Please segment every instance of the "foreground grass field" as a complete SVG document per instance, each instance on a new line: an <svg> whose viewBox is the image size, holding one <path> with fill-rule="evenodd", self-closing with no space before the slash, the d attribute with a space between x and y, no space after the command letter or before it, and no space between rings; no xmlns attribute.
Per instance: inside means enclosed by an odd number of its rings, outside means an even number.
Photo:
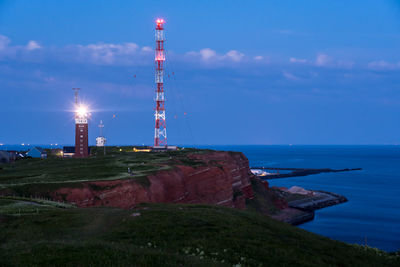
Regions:
<svg viewBox="0 0 400 267"><path fill-rule="evenodd" d="M184 205L162 204L143 205L133 210L125 210L109 208L89 208L85 209L71 208L62 209L57 207L43 209L33 214L18 215L3 207L13 205L17 207L21 200L4 200L0 204L0 266L47 266L51 265L86 266L239 266L399 266L400 260L398 256L388 254L378 250L351 245L325 238L251 212L245 212L227 208L201 205Z"/></svg>

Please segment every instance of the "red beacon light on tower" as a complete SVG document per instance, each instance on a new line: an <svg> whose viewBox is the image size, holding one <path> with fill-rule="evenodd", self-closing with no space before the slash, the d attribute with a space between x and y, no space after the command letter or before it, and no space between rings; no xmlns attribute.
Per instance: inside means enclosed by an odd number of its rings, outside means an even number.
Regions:
<svg viewBox="0 0 400 267"><path fill-rule="evenodd" d="M158 18L156 21L157 26L160 26L165 23L164 19Z"/></svg>

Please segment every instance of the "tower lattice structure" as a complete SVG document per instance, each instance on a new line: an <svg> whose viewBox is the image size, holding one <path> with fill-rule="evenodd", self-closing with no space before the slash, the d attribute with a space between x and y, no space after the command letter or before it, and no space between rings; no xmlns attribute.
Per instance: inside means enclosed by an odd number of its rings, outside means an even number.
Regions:
<svg viewBox="0 0 400 267"><path fill-rule="evenodd" d="M156 19L155 39L156 43L155 56L155 74L156 92L156 96L155 100L156 104L155 111L155 127L154 146L167 146L166 120L165 109L164 83L164 72L165 54L164 45L165 41L164 30L164 25L165 21L162 19Z"/></svg>

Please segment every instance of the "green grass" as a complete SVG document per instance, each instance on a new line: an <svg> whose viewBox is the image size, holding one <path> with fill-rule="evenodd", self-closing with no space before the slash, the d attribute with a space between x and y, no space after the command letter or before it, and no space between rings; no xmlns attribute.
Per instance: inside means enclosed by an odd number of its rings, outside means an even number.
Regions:
<svg viewBox="0 0 400 267"><path fill-rule="evenodd" d="M75 184L87 181L114 180L119 179L135 179L140 183L148 186L149 182L146 176L157 171L170 169L177 165L186 165L194 167L202 165L190 158L188 155L198 153L205 153L205 151L193 149L187 149L176 151L147 153L143 152L135 153L132 147L124 146L126 147L107 147L107 155L102 155L103 149L93 148L91 157L83 159L51 157L47 159L30 159L20 160L10 164L3 164L0 173L0 190L6 188L12 188L23 192L26 185L47 184L42 187L49 187L54 188L62 186L68 183L73 183ZM128 173L128 167L132 172L133 176Z"/></svg>
<svg viewBox="0 0 400 267"><path fill-rule="evenodd" d="M399 257L390 255L378 250L351 245L328 239L254 213L213 206L195 205L154 204L141 206L133 210L123 210L111 208L63 209L46 210L40 213L22 216L11 216L0 213L0 266L7 266L90 266L231 266L237 264L244 266L395 266L400 264Z"/></svg>
<svg viewBox="0 0 400 267"><path fill-rule="evenodd" d="M263 184L259 180L253 179L251 181L252 187L254 194L254 199L246 199L246 206L248 210L256 212L263 214L273 215L278 213L279 209L274 205L274 201L280 197L274 190L267 190Z"/></svg>
<svg viewBox="0 0 400 267"><path fill-rule="evenodd" d="M17 197L13 197L7 196L9 197L0 196L0 214L7 215L23 215L35 213L39 213L50 210L61 209L73 208L74 206L70 204L51 201L50 200L30 198Z"/></svg>
<svg viewBox="0 0 400 267"><path fill-rule="evenodd" d="M107 147L107 152L104 156L102 148L92 147L90 158L64 158L50 157L47 159L28 159L20 160L10 164L5 164L1 165L0 174L0 195L36 196L49 197L51 192L64 187L83 187L83 182L94 181L99 181L123 179L130 179L135 181L145 187L151 186L148 176L156 172L176 168L177 165L185 165L195 168L205 165L192 158L192 155L198 154L209 153L211 150L186 149L174 151L162 152L133 152L133 146L123 146L121 147ZM129 168L132 173L127 173Z"/></svg>

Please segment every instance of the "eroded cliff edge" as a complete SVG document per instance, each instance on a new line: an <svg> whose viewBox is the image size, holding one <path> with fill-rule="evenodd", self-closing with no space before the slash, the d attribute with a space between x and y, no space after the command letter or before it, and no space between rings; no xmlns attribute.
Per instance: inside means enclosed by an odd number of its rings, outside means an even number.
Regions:
<svg viewBox="0 0 400 267"><path fill-rule="evenodd" d="M203 154L188 154L186 159L197 164L193 167L178 160L169 163L174 167L168 170L163 170L147 175L148 183L138 182L134 176L134 169L132 179L123 179L107 181L89 181L59 188L48 193L53 200L70 202L80 207L99 206L108 206L129 209L140 203L169 203L212 204L241 209L245 208L245 200L254 198L250 180L252 176L247 159L242 153L218 151L211 151Z"/></svg>
<svg viewBox="0 0 400 267"><path fill-rule="evenodd" d="M24 197L30 199L43 199L71 203L79 207L107 206L130 209L141 203L172 203L205 204L217 205L234 208L251 210L292 224L298 224L313 219L315 209L344 202L344 197L328 192L307 191L306 195L296 194L280 188L270 188L268 182L253 175L250 170L248 159L240 152L233 152L191 149L169 152L134 153L131 147L120 148L116 147L113 152L104 157L93 153L89 159L75 159L55 158L43 160L29 160L5 166L0 172L0 195Z"/></svg>

